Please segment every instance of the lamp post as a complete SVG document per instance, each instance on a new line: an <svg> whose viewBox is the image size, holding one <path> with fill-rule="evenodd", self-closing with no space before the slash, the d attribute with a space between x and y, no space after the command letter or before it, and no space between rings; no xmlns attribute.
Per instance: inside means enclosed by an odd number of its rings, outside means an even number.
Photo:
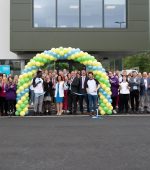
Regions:
<svg viewBox="0 0 150 170"><path fill-rule="evenodd" d="M123 21L120 21L122 22L116 21L115 23L120 25L120 28L122 28L122 24L127 23Z"/></svg>

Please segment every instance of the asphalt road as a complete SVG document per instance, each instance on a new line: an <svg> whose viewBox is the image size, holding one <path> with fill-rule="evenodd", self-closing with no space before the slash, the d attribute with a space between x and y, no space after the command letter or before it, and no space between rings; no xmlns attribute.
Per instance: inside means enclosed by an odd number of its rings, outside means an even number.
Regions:
<svg viewBox="0 0 150 170"><path fill-rule="evenodd" d="M150 116L132 116L118 117L114 116L104 117L101 119L92 119L89 117L45 117L7 118L0 118L0 170L150 170Z"/></svg>

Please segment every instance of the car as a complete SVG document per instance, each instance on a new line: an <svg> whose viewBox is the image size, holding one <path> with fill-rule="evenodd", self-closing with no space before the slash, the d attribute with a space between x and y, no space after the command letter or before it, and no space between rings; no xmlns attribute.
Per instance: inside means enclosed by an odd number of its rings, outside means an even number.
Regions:
<svg viewBox="0 0 150 170"><path fill-rule="evenodd" d="M133 69L129 69L127 70L122 70L121 74L123 74L124 71L128 72L127 73L127 75L131 73L136 72L138 75L138 71Z"/></svg>

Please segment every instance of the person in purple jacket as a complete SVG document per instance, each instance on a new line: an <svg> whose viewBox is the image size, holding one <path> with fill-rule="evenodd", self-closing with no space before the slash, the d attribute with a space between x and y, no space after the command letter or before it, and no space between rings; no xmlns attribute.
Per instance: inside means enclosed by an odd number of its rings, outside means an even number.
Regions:
<svg viewBox="0 0 150 170"><path fill-rule="evenodd" d="M114 73L110 72L109 73L109 80L111 85L111 89L112 95L111 96L112 100L113 112L115 115L117 113L116 108L116 104L118 95L119 85L119 81L117 77L112 74Z"/></svg>
<svg viewBox="0 0 150 170"><path fill-rule="evenodd" d="M8 115L14 115L15 111L16 96L16 84L14 83L12 78L10 77L8 77L8 81L5 88L6 94L7 109Z"/></svg>

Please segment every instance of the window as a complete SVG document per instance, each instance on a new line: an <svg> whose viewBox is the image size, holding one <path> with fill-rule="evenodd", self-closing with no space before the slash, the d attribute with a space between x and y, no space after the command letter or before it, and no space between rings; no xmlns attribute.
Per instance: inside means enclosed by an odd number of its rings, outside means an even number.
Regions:
<svg viewBox="0 0 150 170"><path fill-rule="evenodd" d="M57 0L34 0L34 27L56 27L56 6L55 1Z"/></svg>
<svg viewBox="0 0 150 170"><path fill-rule="evenodd" d="M58 12L57 16L58 22L57 26L60 27L79 27L79 0L58 0L57 3L58 7L57 5Z"/></svg>
<svg viewBox="0 0 150 170"><path fill-rule="evenodd" d="M126 26L126 0L105 0L104 3L104 27L107 28L125 28Z"/></svg>
<svg viewBox="0 0 150 170"><path fill-rule="evenodd" d="M84 28L82 27L89 28L101 28L102 26L102 19L103 17L102 18L103 13L102 15L103 8L103 4L102 0L81 0L81 27Z"/></svg>
<svg viewBox="0 0 150 170"><path fill-rule="evenodd" d="M33 27L56 28L126 28L126 0L33 0L34 4L33 6L34 14L34 22Z"/></svg>

